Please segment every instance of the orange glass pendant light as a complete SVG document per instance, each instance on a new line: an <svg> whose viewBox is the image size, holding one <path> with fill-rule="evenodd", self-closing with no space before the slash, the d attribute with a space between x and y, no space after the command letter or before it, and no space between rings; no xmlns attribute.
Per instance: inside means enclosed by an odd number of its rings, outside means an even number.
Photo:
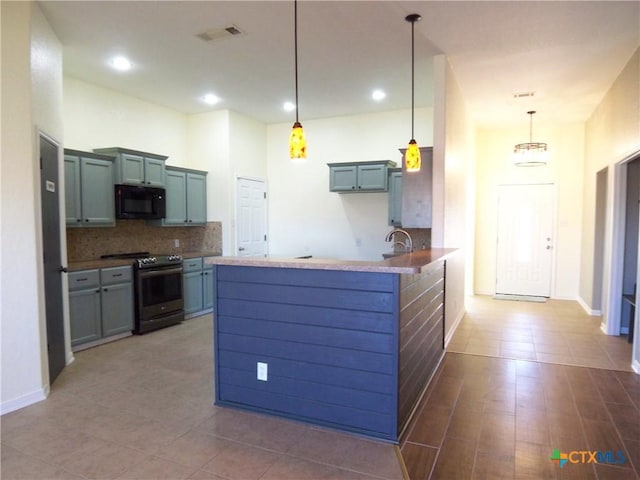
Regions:
<svg viewBox="0 0 640 480"><path fill-rule="evenodd" d="M405 20L411 23L411 40L412 44L411 55L411 74L412 78L411 93L411 140L409 141L407 149L405 153L405 170L408 172L415 172L420 171L421 165L421 157L419 147L414 137L414 66L415 62L414 57L414 30L415 22L420 20L421 16L418 14L411 14L405 17Z"/></svg>
<svg viewBox="0 0 640 480"><path fill-rule="evenodd" d="M295 70L295 103L296 119L293 125L289 141L290 158L293 160L296 159L306 159L306 140L303 128L298 118L298 53L297 30L297 0L294 0L294 48Z"/></svg>
<svg viewBox="0 0 640 480"><path fill-rule="evenodd" d="M306 140L303 128L301 124L296 120L292 128L292 129L289 141L290 157L292 159L306 159Z"/></svg>
<svg viewBox="0 0 640 480"><path fill-rule="evenodd" d="M411 139L406 150L405 155L405 163L407 172L415 172L420 171L421 165L421 159L420 150L417 143L415 139Z"/></svg>

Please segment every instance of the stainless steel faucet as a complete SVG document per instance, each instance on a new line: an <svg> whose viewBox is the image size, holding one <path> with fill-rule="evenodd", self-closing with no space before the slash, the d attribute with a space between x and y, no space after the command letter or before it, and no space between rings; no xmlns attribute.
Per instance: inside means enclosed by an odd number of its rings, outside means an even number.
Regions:
<svg viewBox="0 0 640 480"><path fill-rule="evenodd" d="M394 248L396 244L404 245L405 251L409 252L413 252L413 243L410 234L405 230L399 228L393 230L388 233L385 239L386 242L390 242L394 238ZM395 237L394 237L397 233L401 233L407 236L406 243L399 241L395 241Z"/></svg>

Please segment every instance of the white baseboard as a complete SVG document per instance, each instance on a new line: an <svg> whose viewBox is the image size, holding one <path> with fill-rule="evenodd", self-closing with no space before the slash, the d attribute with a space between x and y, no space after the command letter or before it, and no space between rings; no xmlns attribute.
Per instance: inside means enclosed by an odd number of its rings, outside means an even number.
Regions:
<svg viewBox="0 0 640 480"><path fill-rule="evenodd" d="M46 399L48 392L43 388L30 393L21 396L15 399L10 400L0 403L0 416L11 412L28 406Z"/></svg>
<svg viewBox="0 0 640 480"><path fill-rule="evenodd" d="M600 310L594 310L590 308L582 298L578 296L576 300L586 313L591 316L598 316L602 315L602 314Z"/></svg>
<svg viewBox="0 0 640 480"><path fill-rule="evenodd" d="M640 375L640 361L636 360L633 360L631 366L635 373Z"/></svg>
<svg viewBox="0 0 640 480"><path fill-rule="evenodd" d="M445 350L448 345L454 334L465 313L466 312L464 308L462 308L459 313L455 320L453 325L449 330L448 334L445 338Z"/></svg>

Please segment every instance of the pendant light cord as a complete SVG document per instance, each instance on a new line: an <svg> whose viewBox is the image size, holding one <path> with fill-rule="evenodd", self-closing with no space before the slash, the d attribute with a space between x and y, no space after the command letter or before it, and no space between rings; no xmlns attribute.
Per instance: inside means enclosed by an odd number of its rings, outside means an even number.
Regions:
<svg viewBox="0 0 640 480"><path fill-rule="evenodd" d="M294 46L295 70L295 97L296 123L300 122L299 121L298 112L298 56L297 23L297 0L294 0Z"/></svg>
<svg viewBox="0 0 640 480"><path fill-rule="evenodd" d="M415 23L413 20L411 23L412 37L411 35L412 40L411 61L412 66L411 73L412 77L411 98L411 138L413 139L415 138L414 133L414 50L415 46L414 37L414 29Z"/></svg>
<svg viewBox="0 0 640 480"><path fill-rule="evenodd" d="M533 114L536 112L531 111L527 113L531 114L530 115L530 143L532 143L532 122Z"/></svg>

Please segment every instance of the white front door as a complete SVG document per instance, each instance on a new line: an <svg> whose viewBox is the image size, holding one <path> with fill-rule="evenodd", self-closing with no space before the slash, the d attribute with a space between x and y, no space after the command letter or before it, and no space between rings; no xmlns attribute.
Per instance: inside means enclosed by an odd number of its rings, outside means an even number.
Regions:
<svg viewBox="0 0 640 480"><path fill-rule="evenodd" d="M499 185L496 294L504 294L549 297L551 290L552 255L553 239L554 184L541 184L537 185Z"/></svg>
<svg viewBox="0 0 640 480"><path fill-rule="evenodd" d="M265 182L261 180L242 178L238 178L236 191L237 193L237 209L236 228L237 250L236 254L239 256L265 256L267 252L266 209L266 189Z"/></svg>

